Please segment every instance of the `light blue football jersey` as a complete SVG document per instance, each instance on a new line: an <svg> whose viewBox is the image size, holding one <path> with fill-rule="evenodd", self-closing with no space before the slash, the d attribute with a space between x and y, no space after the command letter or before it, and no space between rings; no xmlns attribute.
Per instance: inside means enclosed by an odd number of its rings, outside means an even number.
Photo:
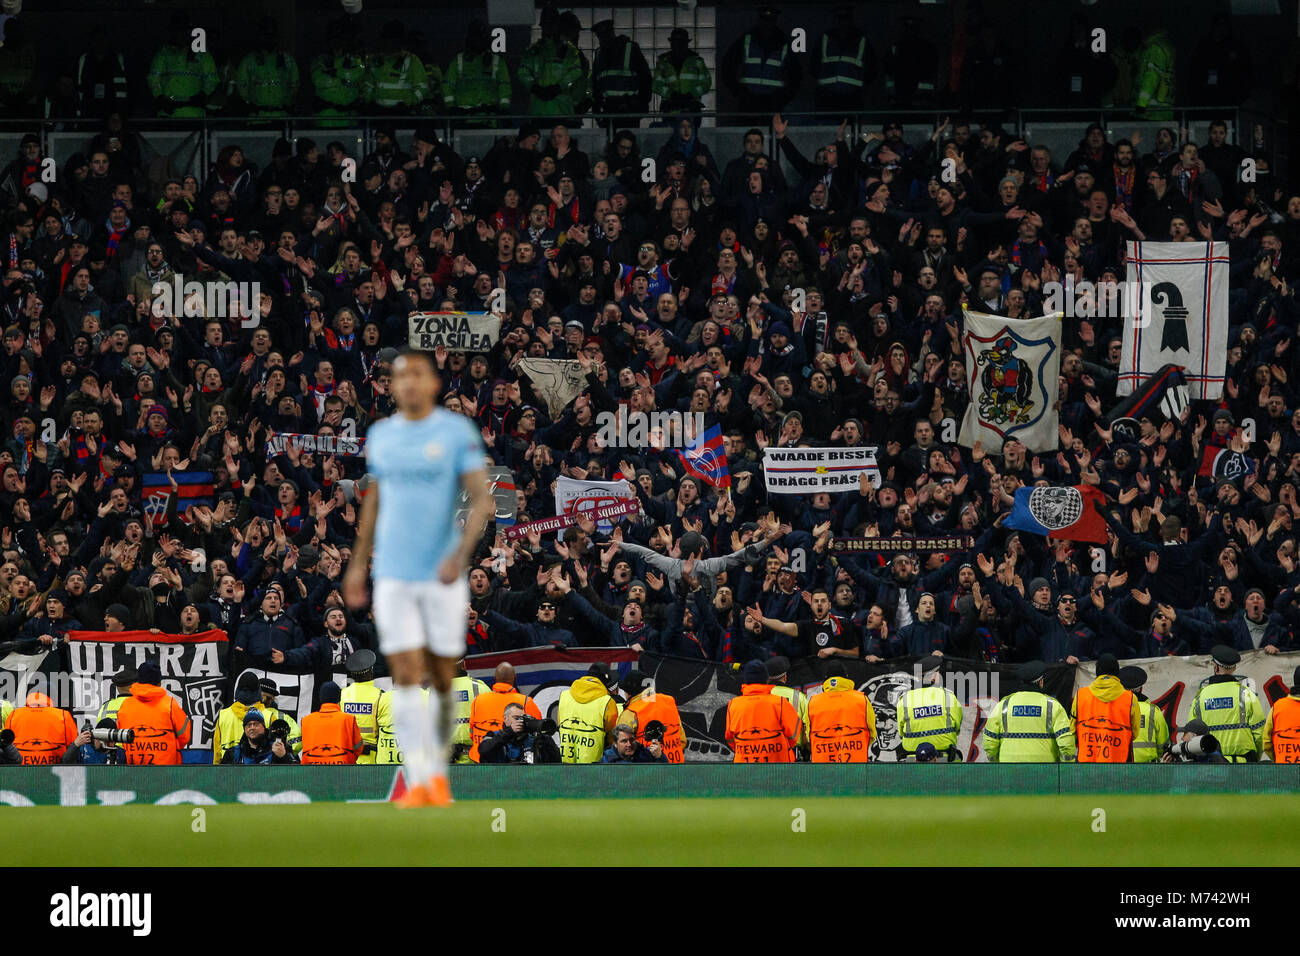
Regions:
<svg viewBox="0 0 1300 956"><path fill-rule="evenodd" d="M463 475L484 469L485 451L479 432L465 416L436 407L431 415L421 420L409 420L399 413L376 423L368 431L365 448L368 472L378 481L379 505L374 547L373 577L424 582L436 578L439 564L458 547L461 532L454 522Z"/></svg>

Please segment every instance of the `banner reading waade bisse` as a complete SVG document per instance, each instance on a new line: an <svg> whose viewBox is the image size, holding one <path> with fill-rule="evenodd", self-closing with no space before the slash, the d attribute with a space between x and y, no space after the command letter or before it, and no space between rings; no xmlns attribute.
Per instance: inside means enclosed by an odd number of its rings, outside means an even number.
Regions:
<svg viewBox="0 0 1300 956"><path fill-rule="evenodd" d="M765 449L763 465L767 492L779 494L807 494L819 492L842 492L858 489L860 473L866 472L876 488L882 483L874 446L835 448L777 448L769 446Z"/></svg>

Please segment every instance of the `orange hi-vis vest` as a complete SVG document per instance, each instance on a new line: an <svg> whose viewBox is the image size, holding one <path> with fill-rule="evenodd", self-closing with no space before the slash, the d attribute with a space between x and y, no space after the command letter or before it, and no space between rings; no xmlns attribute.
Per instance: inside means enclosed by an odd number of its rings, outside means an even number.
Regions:
<svg viewBox="0 0 1300 956"><path fill-rule="evenodd" d="M771 694L772 684L747 684L742 686L742 696L733 698L728 704L725 737L732 749L735 763L794 763L795 745L802 725L797 713L788 700Z"/></svg>
<svg viewBox="0 0 1300 956"><path fill-rule="evenodd" d="M69 746L75 742L78 732L75 720L67 710L53 706L50 698L40 692L30 692L26 699L26 706L14 709L10 716L8 727L14 734L14 746L20 751L23 765L47 765L60 763Z"/></svg>
<svg viewBox="0 0 1300 956"><path fill-rule="evenodd" d="M542 714L533 699L517 691L513 685L497 682L492 685L491 693L478 695L473 699L470 716L471 749L469 755L472 762L480 762L479 747L483 739L489 734L502 729L504 708L513 702L523 706L526 715L540 719Z"/></svg>
<svg viewBox="0 0 1300 956"><path fill-rule="evenodd" d="M192 726L179 701L160 685L136 683L131 685L131 697L122 703L117 718L119 729L132 729L136 735L132 743L122 745L126 755L126 762L131 765L177 765L182 763L181 749L187 745L191 738Z"/></svg>
<svg viewBox="0 0 1300 956"><path fill-rule="evenodd" d="M306 715L301 721L302 747L300 758L302 764L334 765L355 764L363 746L361 734L355 716L343 713L339 705L335 703L323 703L318 711Z"/></svg>
<svg viewBox="0 0 1300 956"><path fill-rule="evenodd" d="M1076 700L1076 712L1078 747L1077 762L1100 762L1123 763L1128 761L1132 742L1131 715L1134 697L1130 691L1125 691L1109 703L1101 700L1086 686L1079 689Z"/></svg>
<svg viewBox="0 0 1300 956"><path fill-rule="evenodd" d="M624 710L624 715L634 714L637 740L645 746L644 727L652 721L660 721L666 726L662 743L664 753L669 763L683 763L686 744L686 738L675 699L670 695L648 690L630 700ZM633 722L621 718L619 722L628 723Z"/></svg>
<svg viewBox="0 0 1300 956"><path fill-rule="evenodd" d="M1273 760L1277 763L1300 763L1300 700L1290 696L1280 699L1273 704L1272 715L1272 734Z"/></svg>
<svg viewBox="0 0 1300 956"><path fill-rule="evenodd" d="M871 738L867 714L867 702L864 694L854 689L824 691L810 696L808 706L812 762L868 762Z"/></svg>

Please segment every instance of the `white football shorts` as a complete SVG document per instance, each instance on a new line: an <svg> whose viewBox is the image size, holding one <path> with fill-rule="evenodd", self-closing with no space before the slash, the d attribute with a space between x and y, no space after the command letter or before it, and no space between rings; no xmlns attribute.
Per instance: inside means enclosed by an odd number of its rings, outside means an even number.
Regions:
<svg viewBox="0 0 1300 956"><path fill-rule="evenodd" d="M372 603L381 651L386 655L424 648L441 657L459 659L466 651L467 607L469 600L468 580L463 576L451 585L445 584L438 580L414 581L395 579L379 579L375 581Z"/></svg>

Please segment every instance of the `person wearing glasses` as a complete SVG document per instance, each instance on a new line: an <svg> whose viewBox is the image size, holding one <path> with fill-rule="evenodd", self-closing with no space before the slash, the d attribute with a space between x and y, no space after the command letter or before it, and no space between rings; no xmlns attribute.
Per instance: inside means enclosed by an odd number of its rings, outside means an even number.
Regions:
<svg viewBox="0 0 1300 956"><path fill-rule="evenodd" d="M498 637L506 642L499 650L544 646L565 647L577 645L576 636L570 631L557 625L556 617L558 608L556 601L548 595L538 605L534 622L520 623L495 611L488 610L481 616Z"/></svg>

